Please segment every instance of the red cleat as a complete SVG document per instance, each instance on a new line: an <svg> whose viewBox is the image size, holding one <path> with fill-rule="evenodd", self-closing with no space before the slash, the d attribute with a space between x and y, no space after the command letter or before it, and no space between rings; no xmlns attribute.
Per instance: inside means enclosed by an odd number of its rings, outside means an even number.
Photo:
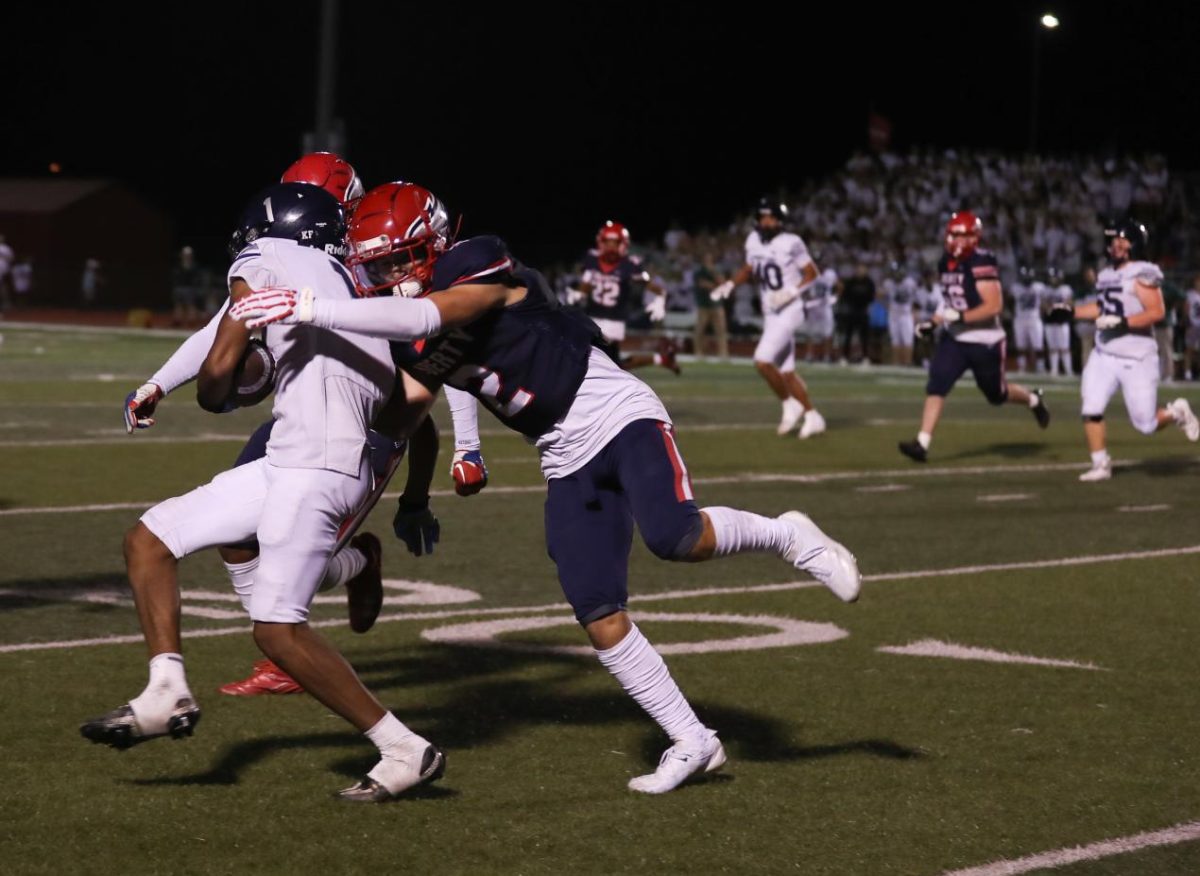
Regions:
<svg viewBox="0 0 1200 876"><path fill-rule="evenodd" d="M252 673L245 679L224 685L219 688L221 693L236 696L253 696L265 694L281 694L304 693L302 686L269 659L261 659L254 663Z"/></svg>
<svg viewBox="0 0 1200 876"><path fill-rule="evenodd" d="M678 352L678 347L672 339L664 336L659 342L658 351L660 361L659 364L668 369L678 376L681 374L681 369L676 360L676 356Z"/></svg>
<svg viewBox="0 0 1200 876"><path fill-rule="evenodd" d="M372 533L363 533L351 539L350 546L360 550L366 557L367 563L363 571L346 583L349 622L352 630L357 633L365 633L373 626L383 605L383 591L381 577L381 566L382 552L380 540Z"/></svg>

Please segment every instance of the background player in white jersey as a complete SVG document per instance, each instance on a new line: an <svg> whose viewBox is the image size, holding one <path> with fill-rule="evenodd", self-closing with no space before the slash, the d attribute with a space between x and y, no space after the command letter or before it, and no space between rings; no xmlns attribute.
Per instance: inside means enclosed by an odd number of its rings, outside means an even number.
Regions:
<svg viewBox="0 0 1200 876"><path fill-rule="evenodd" d="M1014 315L1013 324L1015 345L1018 351L1017 368L1021 372L1039 373L1043 371L1041 359L1044 346L1043 339L1042 303L1047 287L1030 268L1022 268L1020 280L1013 288Z"/></svg>
<svg viewBox="0 0 1200 876"><path fill-rule="evenodd" d="M1096 345L1084 368L1081 384L1083 424L1093 466L1079 477L1081 481L1092 482L1111 479L1111 461L1106 446L1105 408L1117 389L1121 389L1132 425L1140 432L1150 435L1173 423L1180 427L1191 442L1200 439L1200 424L1186 400L1180 397L1161 409L1157 406L1158 362L1153 327L1165 314L1161 285L1164 276L1156 264L1142 260L1148 237L1145 227L1131 219L1111 224L1105 229L1105 250L1109 264L1097 275L1097 301L1073 307L1074 318L1096 321Z"/></svg>
<svg viewBox="0 0 1200 876"><path fill-rule="evenodd" d="M758 203L756 228L749 233L745 243L746 262L730 280L713 290L712 299L719 300L728 297L735 287L754 277L760 291L764 324L763 334L754 352L754 360L757 370L781 401L782 414L777 433L785 436L803 419L799 433L801 439L825 432L825 420L815 409L804 382L795 371L795 335L805 316L803 293L818 277L818 270L801 237L784 229L788 213L787 206L765 197Z"/></svg>
<svg viewBox="0 0 1200 876"><path fill-rule="evenodd" d="M267 331L266 342L279 368L272 416L276 420L264 457L222 473L205 486L154 506L125 536L125 554L130 583L150 656L150 682L142 693L125 705L80 727L85 738L122 748L158 737L190 735L201 714L185 678L182 655L177 567L180 558L205 548L257 538L261 555L253 580L240 595L254 623L253 637L264 654L299 681L312 696L367 735L380 751L381 760L360 783L340 793L344 800L368 802L388 799L413 786L440 777L445 765L442 753L404 725L367 690L345 659L307 623L310 606L343 524L371 494L372 480L366 449L366 432L393 391L396 372L388 342L349 332L323 332L309 325ZM227 273L232 301L268 288L307 288L332 300L353 298L353 281L336 256L344 252L345 214L338 201L319 186L282 182L259 193L244 210L236 238L245 244ZM225 408L250 337L247 328L226 313L198 378L198 400L207 411Z"/></svg>
<svg viewBox="0 0 1200 876"><path fill-rule="evenodd" d="M1192 288L1185 294L1185 365L1187 380L1200 379L1200 274L1193 281Z"/></svg>
<svg viewBox="0 0 1200 876"><path fill-rule="evenodd" d="M838 293L840 281L835 270L827 267L819 276L816 281L805 290L802 296L804 301L804 320L799 331L805 342L804 351L804 361L828 362L832 360L832 352L835 323L834 318L834 301Z"/></svg>
<svg viewBox="0 0 1200 876"><path fill-rule="evenodd" d="M916 301L916 314L919 324L933 324L934 318L943 305L941 287L936 275L930 275L918 290ZM935 339L932 332L923 334L917 332L914 325L914 354L922 367L928 370L933 352Z"/></svg>
<svg viewBox="0 0 1200 876"><path fill-rule="evenodd" d="M903 275L898 280L895 276L887 278L882 285L884 299L888 312L888 326L893 364L904 365L911 365L914 331L914 308L917 303L918 284L915 278L909 275Z"/></svg>
<svg viewBox="0 0 1200 876"><path fill-rule="evenodd" d="M1052 266L1047 272L1046 292L1043 298L1043 310L1046 314L1044 330L1046 344L1049 373L1053 375L1072 375L1071 351L1070 347L1071 327L1068 313L1064 313L1063 305L1071 307L1074 297L1074 291L1065 281L1061 270Z"/></svg>

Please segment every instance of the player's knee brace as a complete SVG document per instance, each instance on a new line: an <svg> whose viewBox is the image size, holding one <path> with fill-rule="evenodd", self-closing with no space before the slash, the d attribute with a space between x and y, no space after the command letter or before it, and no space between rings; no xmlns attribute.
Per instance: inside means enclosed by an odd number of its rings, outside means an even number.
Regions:
<svg viewBox="0 0 1200 876"><path fill-rule="evenodd" d="M676 518L669 521L662 521L663 525L642 528L642 536L647 546L656 557L667 560L681 560L686 558L701 536L703 529L703 519L697 511L681 519Z"/></svg>
<svg viewBox="0 0 1200 876"><path fill-rule="evenodd" d="M1090 422L1093 423L1100 423L1104 421L1104 415L1088 415L1084 414L1086 415L1082 415L1082 420L1086 423Z"/></svg>

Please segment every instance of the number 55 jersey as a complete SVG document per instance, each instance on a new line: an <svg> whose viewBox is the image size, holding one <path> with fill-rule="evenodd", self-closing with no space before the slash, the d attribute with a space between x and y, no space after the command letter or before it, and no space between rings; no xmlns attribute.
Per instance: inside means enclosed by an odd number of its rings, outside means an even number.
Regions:
<svg viewBox="0 0 1200 876"><path fill-rule="evenodd" d="M1130 261L1117 268L1110 266L1104 268L1097 277L1096 289L1097 299L1102 315L1114 315L1129 318L1145 310L1136 292L1136 283L1156 288L1162 287L1163 275L1159 267L1151 262L1141 261ZM1096 347L1110 355L1138 359L1148 354L1156 354L1157 346L1150 326L1139 329L1115 329L1098 331L1096 337Z"/></svg>

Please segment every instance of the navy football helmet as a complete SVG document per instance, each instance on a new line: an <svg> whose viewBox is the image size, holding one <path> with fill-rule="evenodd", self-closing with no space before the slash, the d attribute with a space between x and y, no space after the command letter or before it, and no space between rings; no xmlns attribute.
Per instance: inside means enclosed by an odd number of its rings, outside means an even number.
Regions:
<svg viewBox="0 0 1200 876"><path fill-rule="evenodd" d="M304 245L320 249L340 261L346 257L345 233L346 229L345 212L339 200L321 187L305 183L277 183L259 192L244 209L229 246L231 256L236 257L242 249L263 237L289 239Z"/></svg>
<svg viewBox="0 0 1200 876"><path fill-rule="evenodd" d="M1127 218L1106 223L1104 231L1104 251L1115 264L1128 260L1139 260L1144 258L1146 247L1148 243L1148 232L1144 225L1131 218ZM1123 239L1129 242L1128 255L1120 260L1113 252L1112 247L1116 239Z"/></svg>
<svg viewBox="0 0 1200 876"><path fill-rule="evenodd" d="M756 223L755 228L762 240L768 241L780 232L788 219L788 209L786 205L767 196L763 196L759 201L756 211ZM776 221L764 226L764 219L772 218Z"/></svg>

